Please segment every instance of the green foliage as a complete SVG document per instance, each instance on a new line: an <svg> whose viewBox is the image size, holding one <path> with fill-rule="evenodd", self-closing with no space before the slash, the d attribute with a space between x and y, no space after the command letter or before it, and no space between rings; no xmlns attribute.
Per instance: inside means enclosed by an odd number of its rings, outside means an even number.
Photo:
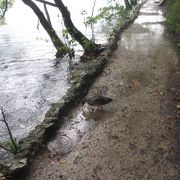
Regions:
<svg viewBox="0 0 180 180"><path fill-rule="evenodd" d="M77 45L75 42L76 42L75 39L70 36L67 29L66 28L62 30L62 35L64 39L64 43L68 46L67 47L71 48L69 47L73 47Z"/></svg>
<svg viewBox="0 0 180 180"><path fill-rule="evenodd" d="M64 28L62 30L62 35L64 44L66 45L64 50L63 51L67 52L70 58L74 57L74 47L77 45L76 40L69 35L68 29Z"/></svg>
<svg viewBox="0 0 180 180"><path fill-rule="evenodd" d="M98 20L104 20L102 19L109 21L114 18L119 18L119 17L123 19L125 18L127 14L127 10L122 6L117 3L114 4L116 5L111 5L104 7L103 7L98 10L98 14L95 16L88 16L85 18L84 24L87 25L85 26L97 23ZM88 15L87 14L86 10L82 10L81 13L81 14L85 16L86 15Z"/></svg>
<svg viewBox="0 0 180 180"><path fill-rule="evenodd" d="M92 47L93 43L91 43L86 39L82 39L83 43L84 44L86 49L90 49L95 47L95 45L94 43L94 47Z"/></svg>
<svg viewBox="0 0 180 180"><path fill-rule="evenodd" d="M8 140L10 141L5 141L0 143L2 146L8 149L10 149L8 150L14 154L16 154L19 149L20 149L20 146L14 138L14 141L16 145L16 147L14 145L12 142L13 141ZM17 147L17 149L15 148Z"/></svg>
<svg viewBox="0 0 180 180"><path fill-rule="evenodd" d="M4 9L6 4L6 0L0 0L0 9ZM8 0L8 7L12 7L12 6L14 2L14 0Z"/></svg>
<svg viewBox="0 0 180 180"><path fill-rule="evenodd" d="M3 15L4 11L7 11L8 9L12 7L14 0L8 0L8 5L7 10L6 9L6 0L0 0L0 17L1 21L0 19L0 25L6 24L5 23L5 19L1 17L3 17Z"/></svg>
<svg viewBox="0 0 180 180"><path fill-rule="evenodd" d="M167 10L167 21L166 21L168 28L171 32L180 33L180 0L174 0L174 2L170 1L172 2L169 1L167 7L168 5Z"/></svg>

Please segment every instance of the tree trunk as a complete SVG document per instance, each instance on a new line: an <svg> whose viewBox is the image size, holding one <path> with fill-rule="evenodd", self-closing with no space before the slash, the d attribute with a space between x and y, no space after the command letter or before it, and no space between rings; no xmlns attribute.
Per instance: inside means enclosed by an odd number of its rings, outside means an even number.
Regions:
<svg viewBox="0 0 180 180"><path fill-rule="evenodd" d="M128 0L124 0L126 8L128 9L132 9L131 5Z"/></svg>
<svg viewBox="0 0 180 180"><path fill-rule="evenodd" d="M61 57L65 54L67 53L67 48L61 41L57 35L55 31L51 25L50 25L42 12L36 4L31 0L22 0L24 3L32 9L39 19L42 25L50 37L57 51L56 56L57 57Z"/></svg>
<svg viewBox="0 0 180 180"><path fill-rule="evenodd" d="M97 51L98 49L98 45L91 41L78 30L74 25L71 19L71 16L69 10L64 5L62 1L63 0L54 0L54 1L61 13L63 18L64 24L68 32L73 38L79 42L79 43L83 48L86 54L92 53Z"/></svg>
<svg viewBox="0 0 180 180"><path fill-rule="evenodd" d="M44 4L44 9L47 19L48 22L51 27L52 27L52 25L51 21L47 7L45 3Z"/></svg>
<svg viewBox="0 0 180 180"><path fill-rule="evenodd" d="M137 0L130 0L131 4L131 6L137 5Z"/></svg>

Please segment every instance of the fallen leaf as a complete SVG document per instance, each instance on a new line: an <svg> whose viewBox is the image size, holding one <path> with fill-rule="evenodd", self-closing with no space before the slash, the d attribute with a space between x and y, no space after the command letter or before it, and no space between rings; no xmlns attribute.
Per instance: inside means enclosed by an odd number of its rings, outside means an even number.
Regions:
<svg viewBox="0 0 180 180"><path fill-rule="evenodd" d="M84 145L83 147L82 145L82 149L89 148L89 146L88 145Z"/></svg>
<svg viewBox="0 0 180 180"><path fill-rule="evenodd" d="M59 178L63 178L64 176L65 175L61 174L60 173Z"/></svg>
<svg viewBox="0 0 180 180"><path fill-rule="evenodd" d="M66 162L66 161L62 159L58 162L61 164L65 164Z"/></svg>
<svg viewBox="0 0 180 180"><path fill-rule="evenodd" d="M136 80L132 80L134 87L138 87L142 85L141 84L139 80L135 79Z"/></svg>
<svg viewBox="0 0 180 180"><path fill-rule="evenodd" d="M96 175L97 172L102 170L102 167L99 165L98 165L94 168L94 172Z"/></svg>
<svg viewBox="0 0 180 180"><path fill-rule="evenodd" d="M117 140L118 138L119 140L119 136L115 134L111 136L112 138Z"/></svg>

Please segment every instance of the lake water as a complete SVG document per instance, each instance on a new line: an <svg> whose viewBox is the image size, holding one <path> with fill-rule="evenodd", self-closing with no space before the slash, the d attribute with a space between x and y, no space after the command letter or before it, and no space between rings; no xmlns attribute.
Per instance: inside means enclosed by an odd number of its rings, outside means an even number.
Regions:
<svg viewBox="0 0 180 180"><path fill-rule="evenodd" d="M55 50L47 34L41 26L37 29L38 20L37 18L31 9L20 1L15 1L14 6L6 13L6 25L0 27L0 97L0 106L3 106L8 122L16 139L20 139L23 137L38 124L42 122L43 118L51 103L56 102L62 98L65 94L70 85L68 84L67 79L69 72L69 59L65 57L59 60L55 59ZM75 25L86 35L91 38L92 33L90 28L86 28L83 23L84 18L79 12L85 8L90 16L94 0L85 1L83 0L78 0L74 1L70 0L63 1L68 7ZM107 39L107 34L111 27L106 26L102 21L94 27L95 38L97 43L105 43ZM61 30L63 26L62 24L61 15L57 8L52 7L48 7L49 12L51 15L52 24L57 31L61 38ZM0 121L0 139L9 138L4 124ZM76 57L73 61L79 61L79 55L83 52L80 46L76 46ZM96 10L106 4L106 0L97 1ZM41 3L36 3L41 5Z"/></svg>

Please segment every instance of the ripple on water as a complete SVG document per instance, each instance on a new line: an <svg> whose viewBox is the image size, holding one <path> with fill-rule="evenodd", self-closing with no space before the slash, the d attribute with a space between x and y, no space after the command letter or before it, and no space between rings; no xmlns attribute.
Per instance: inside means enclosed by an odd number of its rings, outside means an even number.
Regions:
<svg viewBox="0 0 180 180"><path fill-rule="evenodd" d="M13 7L9 9L6 18L7 25L0 27L0 68L1 72L0 81L0 106L4 107L6 116L12 130L13 134L18 140L27 135L29 131L33 129L38 124L42 122L42 118L50 106L51 103L55 103L64 96L68 89L69 85L66 79L69 73L69 59L65 58L56 60L54 57L55 53L55 49L43 28L41 27L37 31L37 18L34 16L32 11L20 1L15 1ZM85 9L89 10L90 3L93 7L94 0L90 0L88 4L82 0L79 2L66 1L67 5L70 9L74 22L78 21L78 28L90 38L94 35L97 43L106 43L107 39L107 34L112 26L108 25L104 22L96 23L94 26L94 31L90 28L85 27L83 21L84 17L80 15L80 10ZM57 12L53 11L49 11L56 16L53 19L55 27L60 31L59 26L59 17L57 20ZM8 137L5 128L0 128L0 139L7 139ZM106 5L105 1L97 1L96 8ZM82 54L82 47L76 46L77 54ZM22 14L26 14L26 18L23 18ZM74 2L76 6L72 6ZM17 20L21 18L21 22ZM0 119L2 118L0 114ZM79 6L77 6L78 2Z"/></svg>
<svg viewBox="0 0 180 180"><path fill-rule="evenodd" d="M47 146L48 150L53 154L60 155L65 155L69 153L71 150L72 152L72 150L74 146L74 144L71 138L66 135L60 135L52 141L49 142Z"/></svg>

